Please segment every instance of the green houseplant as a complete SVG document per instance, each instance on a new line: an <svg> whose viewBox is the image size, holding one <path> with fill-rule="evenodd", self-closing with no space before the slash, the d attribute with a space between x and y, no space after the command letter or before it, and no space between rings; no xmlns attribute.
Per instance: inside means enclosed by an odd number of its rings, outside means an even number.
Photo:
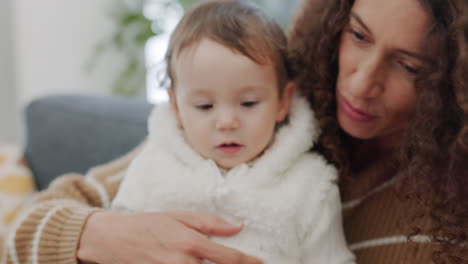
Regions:
<svg viewBox="0 0 468 264"><path fill-rule="evenodd" d="M145 94L146 75L145 52L145 45L149 39L159 34L163 31L162 25L166 19L164 16L156 17L152 17L145 12L145 7L151 4L155 4L164 11L177 8L188 8L197 0L137 0L133 1L117 0L110 7L109 14L110 18L114 25L115 29L107 38L98 43L94 52L91 57L89 68L92 71L101 56L105 52L114 51L124 56L125 62L120 71L113 81L111 89L112 93L125 96L141 96Z"/></svg>

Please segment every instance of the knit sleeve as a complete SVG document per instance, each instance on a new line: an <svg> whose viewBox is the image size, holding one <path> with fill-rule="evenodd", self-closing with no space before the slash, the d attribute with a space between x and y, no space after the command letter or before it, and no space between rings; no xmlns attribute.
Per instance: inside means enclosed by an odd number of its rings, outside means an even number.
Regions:
<svg viewBox="0 0 468 264"><path fill-rule="evenodd" d="M324 199L320 201L320 206L312 213L316 215L313 222L307 228L308 231L305 236L301 248L303 258L301 263L305 264L312 263L348 264L355 263L355 257L348 248L343 232L341 206L339 191L337 186L333 185L328 191Z"/></svg>
<svg viewBox="0 0 468 264"><path fill-rule="evenodd" d="M23 210L14 224L7 241L6 250L7 264L28 263L78 263L76 252L84 224L89 216L94 212L108 208L119 187L122 178L130 162L139 151L141 147L138 148L126 155L112 162L93 168L84 176L76 174L70 174L59 177L45 190L38 194L28 207Z"/></svg>

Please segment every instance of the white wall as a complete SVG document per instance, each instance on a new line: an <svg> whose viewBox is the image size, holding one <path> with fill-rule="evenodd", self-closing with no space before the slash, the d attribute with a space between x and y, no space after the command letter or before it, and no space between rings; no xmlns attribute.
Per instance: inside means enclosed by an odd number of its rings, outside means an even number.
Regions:
<svg viewBox="0 0 468 264"><path fill-rule="evenodd" d="M12 21L11 16L11 0L2 0L0 3L0 80L0 143L7 142L16 142L19 137L18 134L18 112L16 102L16 96L14 82L14 65L12 53L13 53Z"/></svg>
<svg viewBox="0 0 468 264"><path fill-rule="evenodd" d="M111 83L122 64L121 59L110 54L106 55L93 73L87 72L86 66L97 44L101 41L109 37L113 29L113 25L108 14L109 7L113 0L44 0L37 1L25 0L14 0L15 48L17 96L17 103L22 107L33 99L47 94L62 93L91 92L104 93L109 91Z"/></svg>
<svg viewBox="0 0 468 264"><path fill-rule="evenodd" d="M115 54L107 53L99 62L94 72L87 72L86 66L99 42L109 37L114 29L114 25L109 17L109 8L114 0L45 0L35 1L27 0L0 0L0 144L5 142L22 143L23 121L23 108L33 99L44 95L62 93L108 93L112 82L122 66L123 59Z"/></svg>

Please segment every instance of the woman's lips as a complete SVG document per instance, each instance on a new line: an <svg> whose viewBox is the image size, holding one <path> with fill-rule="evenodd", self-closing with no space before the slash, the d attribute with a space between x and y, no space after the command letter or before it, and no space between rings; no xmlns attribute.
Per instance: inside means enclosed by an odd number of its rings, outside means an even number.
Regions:
<svg viewBox="0 0 468 264"><path fill-rule="evenodd" d="M343 96L339 96L338 101L340 108L341 111L347 116L351 119L357 121L366 122L371 121L377 118L379 116L371 115L353 107Z"/></svg>
<svg viewBox="0 0 468 264"><path fill-rule="evenodd" d="M216 148L225 154L235 154L239 152L243 146L239 144L235 144L232 143L228 144L221 144Z"/></svg>

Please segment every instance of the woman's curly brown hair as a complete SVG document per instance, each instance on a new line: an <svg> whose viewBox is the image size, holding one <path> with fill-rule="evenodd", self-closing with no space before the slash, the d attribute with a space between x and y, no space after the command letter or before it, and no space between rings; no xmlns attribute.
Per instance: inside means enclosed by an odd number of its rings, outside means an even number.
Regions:
<svg viewBox="0 0 468 264"><path fill-rule="evenodd" d="M467 250L468 236L468 198L465 193L468 183L467 171L468 161L468 0L417 0L433 17L433 26L430 39L438 57L434 64L417 78L416 84L418 95L414 118L396 153L399 171L405 176L404 196L409 199L417 199L426 209L423 214L432 218L434 223L431 230L421 230L415 226L415 232L409 236L422 232L430 234L441 246L441 250L433 253L433 258L436 263L459 263L468 260ZM338 73L338 45L342 31L348 22L353 0L304 0L302 11L296 19L289 38L292 67L297 84L303 94L307 97L315 111L323 132L318 148L325 156L339 168L345 183L351 169L350 159L351 149L350 138L339 127L336 117L335 87Z"/></svg>

